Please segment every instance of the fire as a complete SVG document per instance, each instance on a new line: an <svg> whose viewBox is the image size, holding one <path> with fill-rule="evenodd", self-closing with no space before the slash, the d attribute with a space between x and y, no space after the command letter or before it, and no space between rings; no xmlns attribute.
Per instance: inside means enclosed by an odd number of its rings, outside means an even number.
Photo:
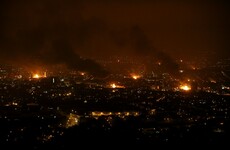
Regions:
<svg viewBox="0 0 230 150"><path fill-rule="evenodd" d="M33 74L33 78L38 79L41 77L39 74Z"/></svg>
<svg viewBox="0 0 230 150"><path fill-rule="evenodd" d="M191 90L191 86L187 85L181 85L180 88L181 90L186 91L190 91Z"/></svg>
<svg viewBox="0 0 230 150"><path fill-rule="evenodd" d="M117 83L111 83L110 86L110 88L115 88L113 89L120 88L125 88L125 86L116 84Z"/></svg>
<svg viewBox="0 0 230 150"><path fill-rule="evenodd" d="M114 83L113 82L110 86L113 88L116 88L118 86Z"/></svg>
<svg viewBox="0 0 230 150"><path fill-rule="evenodd" d="M131 78L133 78L135 80L139 79L141 76L141 75L135 73L131 73L133 74L130 74Z"/></svg>
<svg viewBox="0 0 230 150"><path fill-rule="evenodd" d="M42 78L46 78L47 77L47 73L45 71L43 74L39 73L32 73L32 78L37 79Z"/></svg>
<svg viewBox="0 0 230 150"><path fill-rule="evenodd" d="M138 75L132 75L132 78L136 80L140 78L140 76Z"/></svg>

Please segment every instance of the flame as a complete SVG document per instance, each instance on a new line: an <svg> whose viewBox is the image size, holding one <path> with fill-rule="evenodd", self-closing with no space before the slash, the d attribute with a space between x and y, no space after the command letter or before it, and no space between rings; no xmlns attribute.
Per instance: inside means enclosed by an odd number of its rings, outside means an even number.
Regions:
<svg viewBox="0 0 230 150"><path fill-rule="evenodd" d="M181 85L180 88L181 90L186 91L190 91L191 90L191 86L187 85Z"/></svg>
<svg viewBox="0 0 230 150"><path fill-rule="evenodd" d="M132 75L132 78L136 80L140 78L140 76L138 75Z"/></svg>
<svg viewBox="0 0 230 150"><path fill-rule="evenodd" d="M129 75L135 80L139 79L141 76L138 74L133 73Z"/></svg>
<svg viewBox="0 0 230 150"><path fill-rule="evenodd" d="M114 83L113 82L110 86L113 88L116 88L118 86Z"/></svg>
<svg viewBox="0 0 230 150"><path fill-rule="evenodd" d="M32 76L33 79L46 78L47 76L47 72L45 71L46 72L41 72L37 71L35 72L31 72Z"/></svg>
<svg viewBox="0 0 230 150"><path fill-rule="evenodd" d="M116 84L117 83L111 83L110 86L110 88L115 88L113 89L118 88L125 88L125 86Z"/></svg>
<svg viewBox="0 0 230 150"><path fill-rule="evenodd" d="M33 76L32 77L36 79L40 79L38 78L42 77L38 74L33 74Z"/></svg>

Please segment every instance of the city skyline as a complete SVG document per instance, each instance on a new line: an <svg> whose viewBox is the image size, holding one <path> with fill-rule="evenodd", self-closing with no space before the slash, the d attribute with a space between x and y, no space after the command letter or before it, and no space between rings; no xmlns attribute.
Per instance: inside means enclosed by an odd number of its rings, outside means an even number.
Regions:
<svg viewBox="0 0 230 150"><path fill-rule="evenodd" d="M188 0L184 1L178 0L171 1L167 0L69 0L0 0L0 7L0 144L6 148L53 149L69 149L74 147L97 148L112 146L112 148L119 147L137 148L137 146L152 148L157 146L182 145L208 146L213 145L221 146L230 143L230 65L229 36L230 16L229 3L221 0Z"/></svg>

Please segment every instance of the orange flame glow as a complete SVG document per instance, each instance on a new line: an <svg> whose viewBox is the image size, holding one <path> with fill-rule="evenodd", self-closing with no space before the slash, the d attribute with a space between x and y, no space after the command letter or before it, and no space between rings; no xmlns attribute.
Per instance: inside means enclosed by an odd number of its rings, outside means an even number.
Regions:
<svg viewBox="0 0 230 150"><path fill-rule="evenodd" d="M114 83L113 82L110 86L113 88L116 88L118 86Z"/></svg>
<svg viewBox="0 0 230 150"><path fill-rule="evenodd" d="M110 88L115 88L113 89L120 88L125 88L125 86L116 84L117 83L111 83L110 86Z"/></svg>
<svg viewBox="0 0 230 150"><path fill-rule="evenodd" d="M130 74L133 79L136 80L140 78L141 78L141 76L137 74L133 73L134 74Z"/></svg>
<svg viewBox="0 0 230 150"><path fill-rule="evenodd" d="M191 90L191 86L187 85L181 85L180 88L181 90L186 91L190 91Z"/></svg>
<svg viewBox="0 0 230 150"><path fill-rule="evenodd" d="M38 78L42 77L38 74L33 74L33 76L32 77L36 79L40 79Z"/></svg>
<svg viewBox="0 0 230 150"><path fill-rule="evenodd" d="M132 75L132 78L136 80L140 78L140 76L138 75Z"/></svg>

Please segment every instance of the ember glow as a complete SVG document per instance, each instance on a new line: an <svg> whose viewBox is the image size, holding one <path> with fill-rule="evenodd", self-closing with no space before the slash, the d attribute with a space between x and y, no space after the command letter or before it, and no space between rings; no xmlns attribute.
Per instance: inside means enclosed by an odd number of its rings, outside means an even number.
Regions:
<svg viewBox="0 0 230 150"><path fill-rule="evenodd" d="M190 91L191 90L191 86L187 85L181 85L180 88L181 90L186 91Z"/></svg>
<svg viewBox="0 0 230 150"><path fill-rule="evenodd" d="M110 88L115 88L113 89L120 88L126 88L122 85L119 85L115 83L111 83L110 86Z"/></svg>
<svg viewBox="0 0 230 150"><path fill-rule="evenodd" d="M114 83L113 82L110 86L112 87L110 88L116 88L118 86Z"/></svg>
<svg viewBox="0 0 230 150"><path fill-rule="evenodd" d="M80 75L84 76L85 74L85 72L80 72Z"/></svg>
<svg viewBox="0 0 230 150"><path fill-rule="evenodd" d="M142 76L138 75L132 75L132 78L136 80L140 78Z"/></svg>
<svg viewBox="0 0 230 150"><path fill-rule="evenodd" d="M38 74L33 74L32 78L37 79L39 79L41 76Z"/></svg>
<svg viewBox="0 0 230 150"><path fill-rule="evenodd" d="M37 79L42 78L46 78L47 76L46 72L42 73L43 74L39 73L32 73L32 78Z"/></svg>

